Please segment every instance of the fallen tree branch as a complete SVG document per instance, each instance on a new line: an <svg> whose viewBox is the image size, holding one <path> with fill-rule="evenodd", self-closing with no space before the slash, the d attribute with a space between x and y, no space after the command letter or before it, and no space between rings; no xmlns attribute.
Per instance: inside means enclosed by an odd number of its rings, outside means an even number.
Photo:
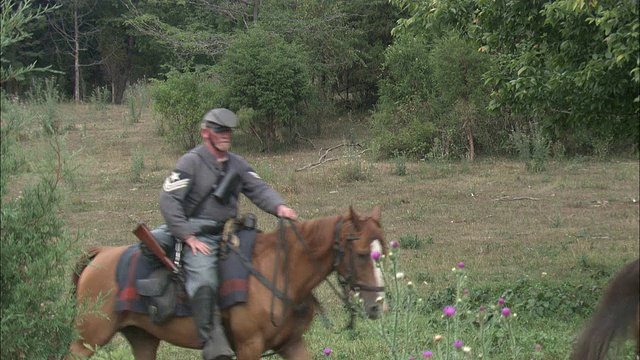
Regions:
<svg viewBox="0 0 640 360"><path fill-rule="evenodd" d="M371 149L365 149L351 155L328 157L329 153L334 150L345 146L352 147L362 147L361 144L354 143L346 144L348 143L343 143L331 147L326 149L320 149L320 158L316 162L308 164L302 167L295 170L296 172L309 169L312 169L328 162L335 161L341 158L348 158L357 157L370 150Z"/></svg>
<svg viewBox="0 0 640 360"><path fill-rule="evenodd" d="M541 199L530 197L512 197L506 196L504 197L493 199L493 201L511 201L526 200L537 201Z"/></svg>

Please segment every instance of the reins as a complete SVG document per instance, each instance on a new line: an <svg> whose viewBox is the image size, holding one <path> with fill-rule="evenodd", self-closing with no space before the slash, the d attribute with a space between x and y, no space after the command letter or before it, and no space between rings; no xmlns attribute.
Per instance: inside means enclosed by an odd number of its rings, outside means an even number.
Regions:
<svg viewBox="0 0 640 360"><path fill-rule="evenodd" d="M270 308L270 317L272 324L276 327L282 326L286 319L285 315L289 308L301 308L303 303L297 303L287 296L289 285L290 274L287 266L289 259L289 250L287 245L285 233L286 229L283 218L279 218L279 234L276 249L275 263L273 277L273 281L269 280L255 268L251 262L237 249L233 246L229 247L237 254L251 273L272 292ZM377 292L384 291L384 287L372 286L352 282L355 267L353 263L352 248L348 243L360 238L350 234L346 236L346 246L341 246L340 235L342 231L343 219L340 215L334 233L334 237L332 246L334 261L329 272L325 274L317 258L309 256L315 269L310 278L318 273L322 275L332 290L344 303L348 308L353 319L355 315L355 309L350 305L348 291L340 292L328 277L329 274L337 269L343 261L346 251L350 260L345 266L348 272L346 277L337 272L338 281L344 290L348 286L356 291L373 291ZM306 254L311 254L311 249L304 239L294 221L289 220L291 227L295 234L297 239L303 247ZM278 322L275 317L275 307L276 297L283 301L283 318ZM283 290L279 290L277 284L277 275L282 263L285 267L283 273ZM326 317L326 312L320 303L315 299L321 313ZM280 256L284 256L284 261L280 261Z"/></svg>

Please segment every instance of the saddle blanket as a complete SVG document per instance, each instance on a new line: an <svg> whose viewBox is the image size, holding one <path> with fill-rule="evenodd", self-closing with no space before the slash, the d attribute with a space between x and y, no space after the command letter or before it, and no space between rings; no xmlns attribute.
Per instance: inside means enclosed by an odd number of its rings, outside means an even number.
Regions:
<svg viewBox="0 0 640 360"><path fill-rule="evenodd" d="M148 307L148 298L140 295L136 287L136 280L141 279L146 279L157 269L163 266L159 261L151 260L141 255L139 244L135 244L126 249L118 263L116 271L116 280L118 287L116 298L116 311L130 311L140 313L147 313ZM235 251L228 249L219 259L218 267L220 282L219 294L220 308L225 309L239 303L247 302L247 294L249 270L240 257ZM248 261L250 261L256 237L256 230L238 230L237 235L240 240L238 249ZM176 302L175 316L192 316L191 307L187 298L178 298Z"/></svg>

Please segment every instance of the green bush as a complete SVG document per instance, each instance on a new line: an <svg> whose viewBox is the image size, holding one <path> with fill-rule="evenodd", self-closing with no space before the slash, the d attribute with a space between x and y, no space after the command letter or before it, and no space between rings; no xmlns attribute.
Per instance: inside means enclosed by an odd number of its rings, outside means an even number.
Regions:
<svg viewBox="0 0 640 360"><path fill-rule="evenodd" d="M40 149L31 146L29 157L22 153L17 141L21 133L21 126L30 119L14 102L2 100L2 157L0 174L1 212L0 218L2 242L0 283L1 323L2 346L0 350L0 359L46 359L63 357L68 351L69 345L77 336L74 326L75 303L70 282L71 266L80 254L75 240L63 231L64 222L58 211L64 199L63 185L66 178L70 174L60 137L50 137L50 146ZM16 177L24 168L35 172L31 175L36 179L17 188Z"/></svg>
<svg viewBox="0 0 640 360"><path fill-rule="evenodd" d="M154 81L150 89L153 102L153 109L160 116L155 119L159 134L164 135L169 143L176 146L181 150L188 150L201 142L200 127L201 119L207 111L213 108L225 106L223 93L219 84L210 78L206 71L200 69L198 70L185 72L173 70L166 74L167 79L163 81Z"/></svg>
<svg viewBox="0 0 640 360"><path fill-rule="evenodd" d="M282 142L284 137L279 129L287 129L290 134L295 134L297 126L301 122L300 107L310 96L311 79L306 52L298 45L286 42L282 36L253 26L240 36L224 54L220 71L225 88L228 92L230 105L237 109L247 108L253 110L253 116L250 120L253 133L264 146L264 150L268 152L273 141L278 140Z"/></svg>

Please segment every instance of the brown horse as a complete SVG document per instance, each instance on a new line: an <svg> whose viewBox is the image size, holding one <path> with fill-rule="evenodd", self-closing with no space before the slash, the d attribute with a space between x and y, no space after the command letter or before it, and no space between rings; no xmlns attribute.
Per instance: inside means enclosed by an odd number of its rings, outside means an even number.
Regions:
<svg viewBox="0 0 640 360"><path fill-rule="evenodd" d="M640 258L626 264L610 282L596 311L592 316L576 343L571 360L604 360L611 342L617 338L625 338L629 327L631 327L633 335L636 339L636 354L640 356Z"/></svg>
<svg viewBox="0 0 640 360"><path fill-rule="evenodd" d="M271 290L255 277L250 275L248 286L248 301L224 311L223 315L226 331L239 360L258 360L264 352L270 349L286 359L311 359L302 336L311 323L316 303L311 291L335 270L346 280L349 287L360 291L368 318L377 319L382 312L383 285L380 273L371 257L371 251L387 252L387 246L381 226L380 206L375 206L369 216L359 216L351 207L345 215L327 217L298 222L293 226L287 226L282 240L280 231L258 234L252 260L254 267L281 290L286 289L286 297L280 298L274 296ZM78 302L87 306L98 305L102 314L87 311L76 320L82 338L71 344L71 353L91 357L96 347L106 345L117 332L121 332L131 345L135 359L155 359L160 340L185 348L200 348L193 317L175 317L160 325L153 324L145 314L114 311L117 289L115 271L119 259L127 247L97 247L90 250L91 264L82 266L74 278ZM275 264L279 241L285 241L289 261L285 264ZM273 279L274 270L278 271L277 279Z"/></svg>

